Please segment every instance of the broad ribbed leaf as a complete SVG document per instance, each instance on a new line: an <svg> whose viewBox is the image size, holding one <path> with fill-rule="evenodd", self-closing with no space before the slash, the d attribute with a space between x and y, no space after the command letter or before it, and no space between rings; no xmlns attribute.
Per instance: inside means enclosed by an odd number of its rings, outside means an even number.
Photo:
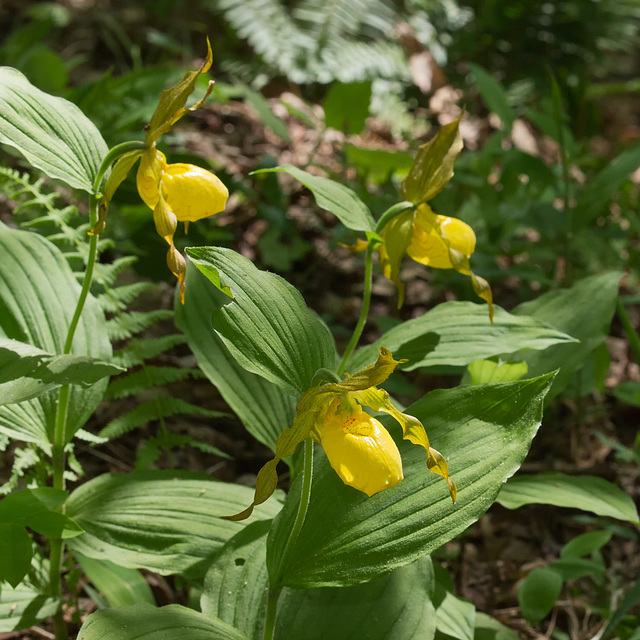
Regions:
<svg viewBox="0 0 640 640"><path fill-rule="evenodd" d="M153 594L149 585L138 570L123 567L108 561L89 558L75 552L74 557L79 563L82 569L93 585L105 597L111 607L120 607L144 602L154 605L155 601Z"/></svg>
<svg viewBox="0 0 640 640"><path fill-rule="evenodd" d="M0 337L0 404L16 403L33 398L51 389L67 384L76 384L87 387L105 377L123 372L121 368L99 360L81 356L51 354L26 343Z"/></svg>
<svg viewBox="0 0 640 640"><path fill-rule="evenodd" d="M62 98L52 96L33 86L23 74L11 67L0 67L0 141L19 150L33 166L41 170L50 177L62 180L72 187L91 192L101 162L108 152L108 148L97 128L76 105Z"/></svg>
<svg viewBox="0 0 640 640"><path fill-rule="evenodd" d="M39 591L28 585L22 584L15 589L3 588L0 594L0 633L7 633L29 628L54 615L61 605L61 600L43 595Z"/></svg>
<svg viewBox="0 0 640 640"><path fill-rule="evenodd" d="M105 559L126 567L147 569L165 575L175 573L204 574L213 556L227 540L241 530L246 522L273 518L280 509L280 502L273 500L257 508L252 518L242 523L233 522L220 518L239 511L251 502L253 491L247 487L215 481L205 475L158 471L125 475L105 474L85 483L73 492L68 500L66 513L85 529L85 534L68 542L71 548L91 558Z"/></svg>
<svg viewBox="0 0 640 640"><path fill-rule="evenodd" d="M528 366L528 375L535 376L556 368L560 369L548 398L549 400L563 390L571 381L578 370L582 368L590 355L608 336L612 318L615 311L618 292L618 284L622 275L619 271L593 276L579 281L570 288L552 291L544 294L535 300L519 305L513 312L520 318L527 316L535 321L549 325L572 336L580 341L569 344L559 344L552 346L543 353L533 352L525 352L517 355L516 359L525 361Z"/></svg>
<svg viewBox="0 0 640 640"><path fill-rule="evenodd" d="M277 640L300 638L307 640L351 640L355 638L366 638L370 640L429 640L435 633L435 611L431 600L434 584L433 569L430 557L425 557L408 566L400 568L377 580L353 587L329 588L309 590L284 590L280 599L275 636ZM263 624L268 590L268 578L266 570L266 537L269 530L269 522L260 522L248 526L228 542L216 558L205 580L205 587L201 602L203 613L218 617L241 630L249 637L258 638Z"/></svg>
<svg viewBox="0 0 640 640"><path fill-rule="evenodd" d="M570 476L559 473L545 473L532 476L517 476L509 480L502 488L497 498L498 502L508 509L516 509L527 504L546 504L588 511L599 515L640 524L637 509L631 497L615 485L602 478L591 476Z"/></svg>
<svg viewBox="0 0 640 640"><path fill-rule="evenodd" d="M259 270L247 259L230 249L211 247L199 247L186 250L188 255L201 272L217 287L231 297L214 311L212 318L213 326L234 359L245 369L261 376L291 393L301 395L311 384L312 378L319 368L335 368L336 354L333 339L326 325L306 305L300 293L279 276Z"/></svg>
<svg viewBox="0 0 640 640"><path fill-rule="evenodd" d="M303 638L307 640L351 640L357 638L366 638L370 640L429 640L434 637L436 624L435 610L431 600L433 589L433 570L430 557L425 557L410 565L398 568L386 576L367 583L350 587L295 590L287 590L283 593L276 626L276 640L288 640L292 638Z"/></svg>
<svg viewBox="0 0 640 640"><path fill-rule="evenodd" d="M282 564L282 552L297 509L301 478L294 483L283 510L274 523L268 546L268 564L272 581L282 574L282 585L302 588L353 584L373 579L429 553L463 531L489 508L503 484L519 467L541 422L542 404L554 376L550 374L535 379L509 383L473 386L432 392L408 408L406 412L416 417L425 425L432 445L446 456L451 476L458 486L457 502L452 504L445 482L427 469L424 451L400 439L397 426L385 419L386 424L396 439L403 459L405 478L402 482L371 497L343 484L323 456L319 456L315 468L309 510L301 533L286 565Z"/></svg>
<svg viewBox="0 0 640 640"><path fill-rule="evenodd" d="M237 628L251 638L259 638L263 627L268 595L268 580L266 564L266 539L272 521L260 521L248 525L227 542L215 559L205 578L203 594L200 603L202 612L209 616L216 617Z"/></svg>
<svg viewBox="0 0 640 640"><path fill-rule="evenodd" d="M90 615L81 628L77 638L84 640L199 640L250 640L245 635L223 622L179 605L171 605L160 608L156 608L148 604L138 604L127 607L104 609Z"/></svg>
<svg viewBox="0 0 640 640"><path fill-rule="evenodd" d="M207 280L193 265L189 264L187 275L189 292L183 305L177 303L175 309L177 326L185 333L189 346L197 358L198 364L209 380L216 386L227 403L236 414L246 428L255 438L275 451L275 442L279 434L294 422L296 399L282 391L279 387L258 375L249 372L242 368L230 354L222 339L214 330L211 323L212 312L228 301L227 297L210 284Z"/></svg>
<svg viewBox="0 0 640 640"><path fill-rule="evenodd" d="M0 264L0 337L28 343L48 353L62 355L68 330L81 288L61 252L52 244L40 236L30 232L11 229L0 223L0 254L3 258ZM0 431L16 439L33 442L46 449L49 444L55 421L58 393L51 391L33 400L0 407ZM107 336L104 315L94 298L89 295L77 329L72 347L72 355L107 361L111 360L112 348ZM70 440L75 432L83 426L103 397L108 380L104 379L87 389L72 385L69 402L66 441Z"/></svg>
<svg viewBox="0 0 640 640"><path fill-rule="evenodd" d="M255 173L286 172L307 187L313 194L319 207L326 209L335 215L346 227L355 231L374 231L376 224L367 206L353 190L335 181L310 174L292 165L284 165L282 166L258 171Z"/></svg>
<svg viewBox="0 0 640 640"><path fill-rule="evenodd" d="M546 322L525 316L514 316L499 307L495 307L494 323L490 324L485 306L467 302L452 301L440 304L420 317L404 322L390 330L374 343L357 351L348 363L348 371L357 370L374 359L380 345L388 348L396 358L410 360L400 368L408 371L421 367L445 365L450 366L465 366L475 361L526 349L542 350L558 344L575 343L574 338L550 326Z"/></svg>

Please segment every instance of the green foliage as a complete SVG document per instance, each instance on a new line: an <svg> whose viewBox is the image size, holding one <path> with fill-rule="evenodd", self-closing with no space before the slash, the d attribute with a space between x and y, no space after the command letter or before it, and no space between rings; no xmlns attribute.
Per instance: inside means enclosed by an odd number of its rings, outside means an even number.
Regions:
<svg viewBox="0 0 640 640"><path fill-rule="evenodd" d="M613 484L601 478L592 476L573 476L557 473L545 473L532 476L517 476L508 481L498 496L497 501L508 509L515 509L526 504L550 504L561 507L576 508L593 512L598 515L611 517L637 524L639 522L637 510L630 496Z"/></svg>
<svg viewBox="0 0 640 640"><path fill-rule="evenodd" d="M318 0L302 0L292 13L280 0L223 0L215 4L241 37L246 38L258 55L276 71L297 83L321 82L326 83L335 80L345 83L360 82L377 77L407 79L409 74L407 62L401 47L385 38L393 29L398 20L397 13L383 0L339 0L328 5Z"/></svg>

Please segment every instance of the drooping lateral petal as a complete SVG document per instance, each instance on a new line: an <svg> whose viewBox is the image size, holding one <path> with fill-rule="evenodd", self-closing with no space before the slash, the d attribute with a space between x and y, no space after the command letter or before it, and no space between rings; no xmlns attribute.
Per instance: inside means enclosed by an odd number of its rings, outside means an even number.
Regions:
<svg viewBox="0 0 640 640"><path fill-rule="evenodd" d="M136 178L137 189L140 196L147 206L153 210L158 202L160 190L160 181L163 173L166 167L166 157L153 146L142 154Z"/></svg>
<svg viewBox="0 0 640 640"><path fill-rule="evenodd" d="M248 508L237 514L230 516L225 516L225 519L236 521L243 520L249 517L256 506L266 501L273 493L277 487L278 476L276 470L277 465L281 459L294 453L298 445L308 437L314 437L317 441L321 440L316 426L322 425L326 414L331 407L333 399L340 395L335 389L331 389L332 385L326 385L322 387L313 387L303 394L297 408L297 414L292 426L284 430L277 439L275 456L262 467L257 476L254 500Z"/></svg>
<svg viewBox="0 0 640 640"><path fill-rule="evenodd" d="M492 292L490 286L487 281L483 278L474 274L470 267L469 258L451 248L449 254L454 269L466 275L470 275L472 284L474 291L479 297L487 302L489 309L489 317L492 325L494 312Z"/></svg>
<svg viewBox="0 0 640 640"><path fill-rule="evenodd" d="M370 388L364 390L353 392L352 396L361 404L367 406L373 410L385 412L392 416L401 426L403 430L403 438L414 444L422 446L427 451L427 465L430 470L444 477L449 486L449 491L453 501L455 502L457 490L454 482L449 478L447 462L441 454L430 446L428 437L425 428L419 420L412 416L399 411L390 401L388 393L382 389Z"/></svg>
<svg viewBox="0 0 640 640"><path fill-rule="evenodd" d="M395 217L385 226L381 236L383 241L378 249L381 268L385 276L395 284L398 290L398 309L402 306L404 299L404 285L400 280L400 265L410 243L413 233L413 225L414 211L410 210Z"/></svg>
<svg viewBox="0 0 640 640"><path fill-rule="evenodd" d="M105 184L103 196L99 204L99 220L88 233L90 235L99 234L104 230L109 205L117 189L128 174L130 170L143 152L139 150L135 150L127 153L119 158L115 164Z"/></svg>
<svg viewBox="0 0 640 640"><path fill-rule="evenodd" d="M184 108L186 101L194 90L197 79L201 73L207 72L213 62L213 55L209 41L207 38L207 57L198 70L187 72L182 80L173 86L163 91L158 105L150 121L146 137L146 143L149 147L178 120L187 112L199 108L211 92L213 83L211 82L205 96L190 108Z"/></svg>

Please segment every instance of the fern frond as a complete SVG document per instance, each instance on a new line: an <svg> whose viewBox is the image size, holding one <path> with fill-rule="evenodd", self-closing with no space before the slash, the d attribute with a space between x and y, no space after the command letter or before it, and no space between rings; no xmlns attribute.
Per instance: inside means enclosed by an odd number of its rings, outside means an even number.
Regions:
<svg viewBox="0 0 640 640"><path fill-rule="evenodd" d="M107 323L107 331L111 340L123 340L129 338L159 322L173 317L173 310L155 310L157 311L145 312L135 311L119 315L111 319Z"/></svg>
<svg viewBox="0 0 640 640"><path fill-rule="evenodd" d="M116 259L110 264L104 264L102 263L96 264L95 273L96 279L106 287L112 287L115 283L117 279L125 270L133 265L137 262L137 258L134 256L127 256Z"/></svg>
<svg viewBox="0 0 640 640"><path fill-rule="evenodd" d="M174 347L186 343L186 338L181 334L173 334L157 338L137 339L132 340L129 344L114 354L114 360L117 364L126 368L130 368L141 365L145 360L149 360Z"/></svg>
<svg viewBox="0 0 640 640"><path fill-rule="evenodd" d="M113 439L151 422L157 421L175 415L199 415L214 418L229 416L224 413L205 409L178 398L160 396L153 401L140 404L134 409L110 422L99 434L102 437Z"/></svg>
<svg viewBox="0 0 640 640"><path fill-rule="evenodd" d="M150 366L146 366L142 369L132 373L119 376L110 382L105 395L105 399L117 399L131 396L155 386L161 386L172 383L188 380L201 379L205 377L199 369L181 369L174 367Z"/></svg>
<svg viewBox="0 0 640 640"><path fill-rule="evenodd" d="M38 454L34 448L29 447L27 448L16 448L13 453L13 464L9 480L0 486L0 495L6 495L15 489L18 485L21 479L27 475L29 471L35 467L40 462Z"/></svg>
<svg viewBox="0 0 640 640"><path fill-rule="evenodd" d="M105 292L97 296L99 302L104 311L108 313L117 313L124 310L129 304L142 294L157 288L156 283L140 281L140 282L107 289Z"/></svg>

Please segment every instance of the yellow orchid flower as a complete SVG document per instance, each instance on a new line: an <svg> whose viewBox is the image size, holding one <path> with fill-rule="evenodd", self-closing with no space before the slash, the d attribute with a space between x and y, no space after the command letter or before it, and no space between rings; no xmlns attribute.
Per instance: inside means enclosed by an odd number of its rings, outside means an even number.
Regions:
<svg viewBox="0 0 640 640"><path fill-rule="evenodd" d="M104 228L108 206L116 190L139 158L140 164L137 174L137 188L142 200L152 209L157 232L169 245L166 264L179 281L181 300L184 304L186 264L184 257L175 248L173 241L178 222L185 222L185 232L190 222L211 216L224 210L229 194L226 187L219 178L212 173L196 165L181 163L167 164L165 155L156 149L157 140L165 133L185 114L200 107L211 93L214 81L209 81L209 87L204 97L189 108L185 108L186 101L193 91L198 77L210 68L213 58L210 44L207 39L208 50L206 59L198 70L187 72L181 81L162 92L159 103L147 127L144 149L132 151L120 157L113 169L105 185L103 198L100 204L100 219L89 233L94 234L101 233Z"/></svg>
<svg viewBox="0 0 640 640"><path fill-rule="evenodd" d="M165 155L156 149L154 144L142 154L137 174L137 186L139 194L147 206L153 210L157 233L170 245L167 257L167 264L179 281L181 300L184 304L185 284L185 270L176 270L171 266L175 264L175 248L173 244L173 237L179 221L184 222L186 231L189 222L211 216L224 210L229 194L226 187L216 175L195 165L181 163L167 164Z"/></svg>
<svg viewBox="0 0 640 640"><path fill-rule="evenodd" d="M276 489L278 479L276 468L282 458L292 455L301 442L310 437L322 445L332 467L345 483L371 496L385 489L397 485L403 478L402 465L398 449L390 435L380 422L363 411L362 407L367 407L373 411L388 413L401 425L404 439L423 447L427 453L427 468L446 479L451 497L455 501L457 491L455 484L449 477L447 462L441 454L430 446L424 426L414 417L400 411L392 404L386 391L377 388L402 361L394 360L390 350L381 347L377 362L341 381L312 387L302 395L292 427L284 430L277 439L275 456L262 467L257 476L254 502L241 513L226 518L232 520L243 520L250 516L255 506L267 500Z"/></svg>
<svg viewBox="0 0 640 640"><path fill-rule="evenodd" d="M385 227L381 235L382 243L378 248L381 265L384 275L395 283L399 292L399 307L404 299L404 286L399 278L400 264L405 253L415 261L430 267L442 269L454 269L460 273L470 276L474 290L478 296L487 302L491 321L493 317L493 302L491 288L485 279L473 273L470 266L469 260L475 249L476 237L472 228L459 219L434 213L428 204L424 203L393 218Z"/></svg>
<svg viewBox="0 0 640 640"><path fill-rule="evenodd" d="M365 413L360 406L346 397L342 400L336 400L333 407L328 412L322 425L320 442L331 465L343 482L371 496L387 488L393 487L403 479L402 462L398 448L388 432L378 420Z"/></svg>

